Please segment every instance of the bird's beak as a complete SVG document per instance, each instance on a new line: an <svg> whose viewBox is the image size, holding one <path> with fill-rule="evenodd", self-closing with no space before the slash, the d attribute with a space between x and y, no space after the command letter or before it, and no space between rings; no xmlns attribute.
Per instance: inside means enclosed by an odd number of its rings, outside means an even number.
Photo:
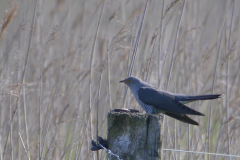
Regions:
<svg viewBox="0 0 240 160"><path fill-rule="evenodd" d="M118 83L126 83L126 80L123 80Z"/></svg>

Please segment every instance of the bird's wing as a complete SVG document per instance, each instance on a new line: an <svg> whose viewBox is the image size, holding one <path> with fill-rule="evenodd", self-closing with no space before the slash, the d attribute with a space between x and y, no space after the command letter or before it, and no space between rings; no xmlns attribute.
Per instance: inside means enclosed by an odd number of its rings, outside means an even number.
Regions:
<svg viewBox="0 0 240 160"><path fill-rule="evenodd" d="M198 122L195 121L189 117L185 114L181 114L183 115L168 112L165 113L165 114L171 117L183 122L186 123L194 125L199 125Z"/></svg>
<svg viewBox="0 0 240 160"><path fill-rule="evenodd" d="M174 93L175 99L183 104L185 104L193 101L202 100L207 100L220 98L222 95L222 94L206 95L204 95L190 96L186 95L175 94Z"/></svg>
<svg viewBox="0 0 240 160"><path fill-rule="evenodd" d="M168 92L162 91L159 90L154 88L148 87L142 87L138 90L138 94L139 100L148 105L150 105L157 108L158 109L167 112L179 114L183 114L198 115L204 116L205 115L192 109L188 107L176 100L174 95Z"/></svg>

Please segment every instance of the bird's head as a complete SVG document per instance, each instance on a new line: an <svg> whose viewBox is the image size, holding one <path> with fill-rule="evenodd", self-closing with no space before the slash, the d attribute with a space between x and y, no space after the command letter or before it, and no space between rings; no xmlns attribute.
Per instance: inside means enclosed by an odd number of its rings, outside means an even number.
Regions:
<svg viewBox="0 0 240 160"><path fill-rule="evenodd" d="M139 86L143 83L142 82L139 78L131 77L129 77L124 80L120 81L120 83L124 83L131 89L133 87L141 87Z"/></svg>

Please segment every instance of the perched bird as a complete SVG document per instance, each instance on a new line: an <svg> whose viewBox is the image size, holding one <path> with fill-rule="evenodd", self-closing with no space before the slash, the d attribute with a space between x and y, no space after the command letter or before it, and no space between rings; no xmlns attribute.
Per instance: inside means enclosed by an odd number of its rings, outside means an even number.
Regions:
<svg viewBox="0 0 240 160"><path fill-rule="evenodd" d="M186 106L184 104L194 101L201 100L206 100L220 98L222 94L206 95L189 96L187 95L176 94L161 90L145 82L138 78L132 77L128 77L127 79L120 81L121 84L121 82L126 84L130 89L136 100L141 107L145 110L147 114L154 114L163 113L171 117L183 122L194 125L200 125L195 121L186 115L194 115L205 116L205 115Z"/></svg>

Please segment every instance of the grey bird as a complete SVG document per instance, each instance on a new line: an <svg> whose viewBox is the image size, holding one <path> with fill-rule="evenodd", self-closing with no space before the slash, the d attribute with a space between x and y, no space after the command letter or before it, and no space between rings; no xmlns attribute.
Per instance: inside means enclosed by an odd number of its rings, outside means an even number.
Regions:
<svg viewBox="0 0 240 160"><path fill-rule="evenodd" d="M145 82L138 78L132 77L128 77L127 79L120 81L121 84L121 82L126 84L130 89L136 100L141 107L145 110L147 114L154 114L163 113L182 122L194 125L200 125L195 121L186 115L192 115L205 116L205 115L186 106L184 104L194 101L201 100L207 100L220 98L222 94L206 95L189 96L187 95L176 94L161 90Z"/></svg>

